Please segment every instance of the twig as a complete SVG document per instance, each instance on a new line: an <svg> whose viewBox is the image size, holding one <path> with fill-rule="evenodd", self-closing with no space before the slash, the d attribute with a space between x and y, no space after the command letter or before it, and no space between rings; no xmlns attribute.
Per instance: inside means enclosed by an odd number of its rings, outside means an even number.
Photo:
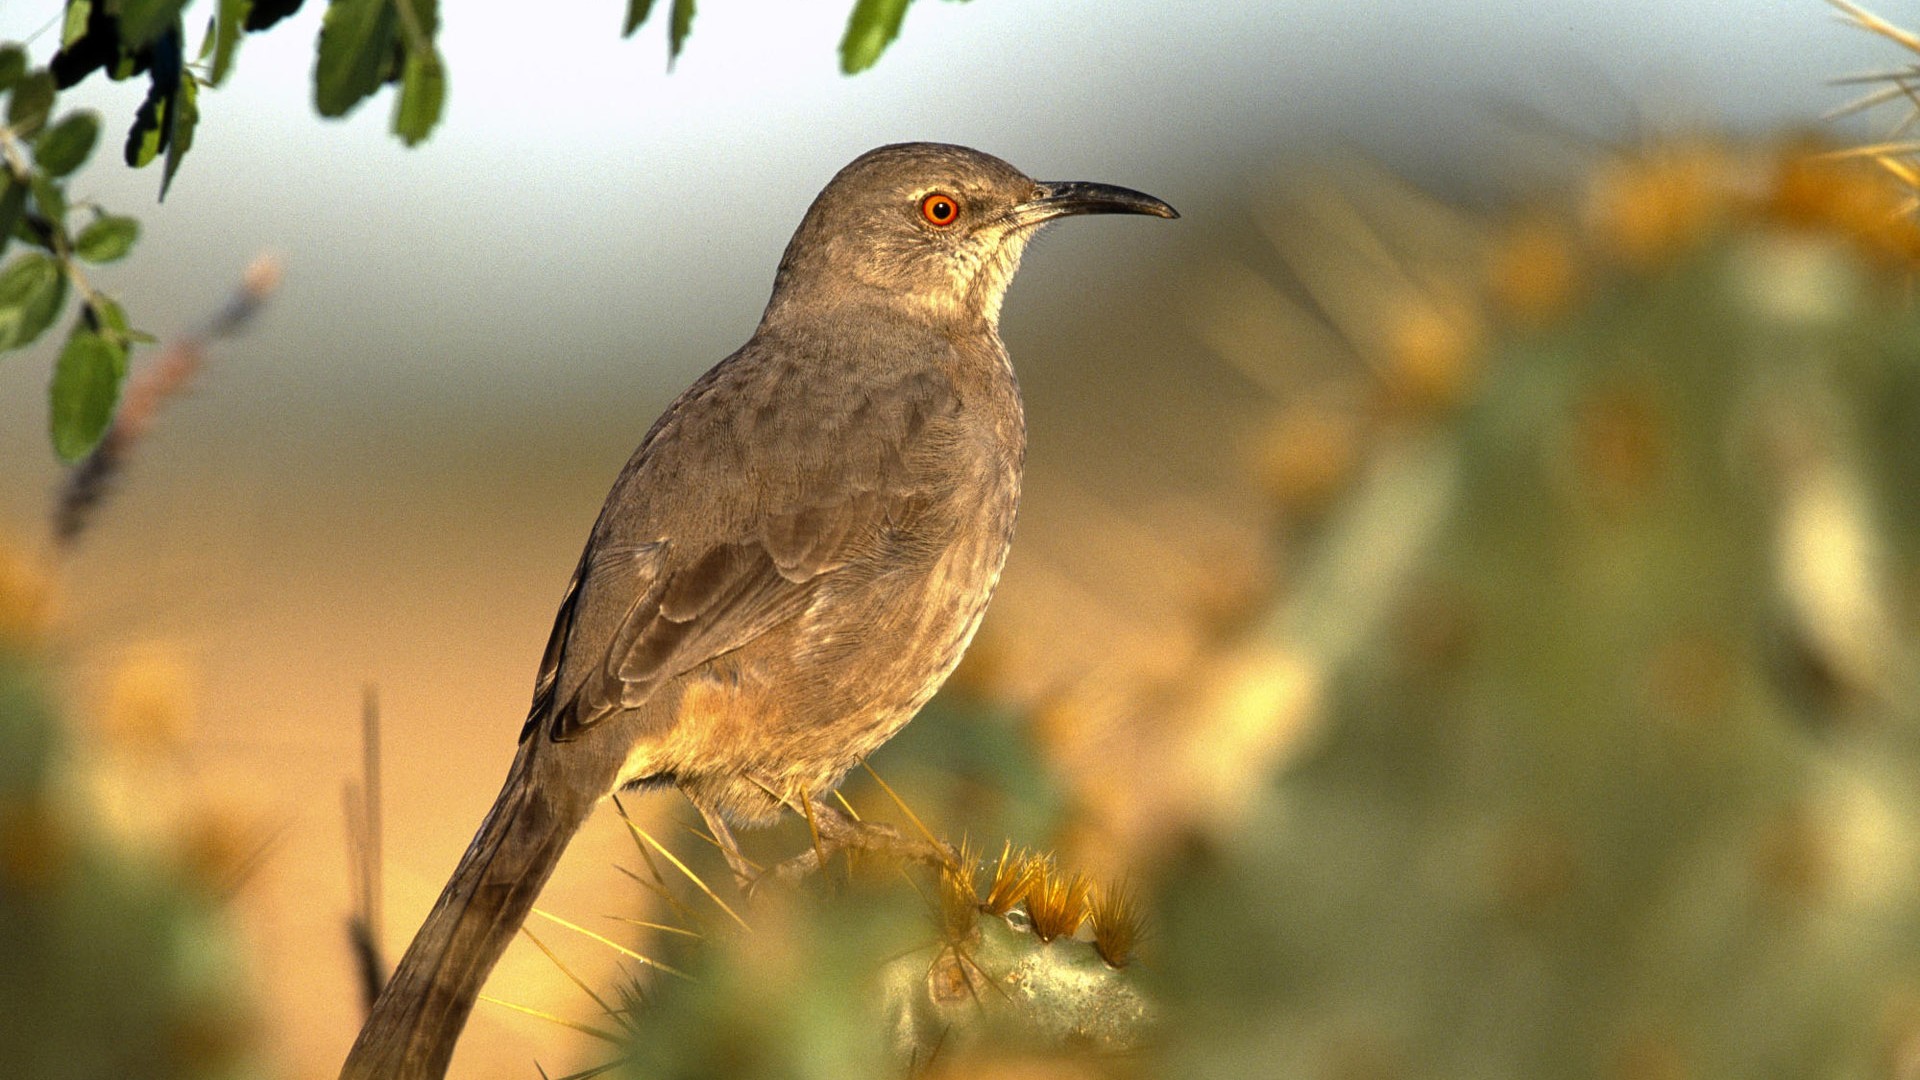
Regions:
<svg viewBox="0 0 1920 1080"><path fill-rule="evenodd" d="M127 383L115 417L95 449L71 471L58 496L54 514L55 548L63 554L71 550L90 522L93 513L128 460L134 445L148 432L166 403L183 391L204 364L206 347L212 342L232 334L244 327L278 288L282 270L276 257L263 254L249 267L240 286L224 306L200 330L177 338Z"/></svg>
<svg viewBox="0 0 1920 1080"><path fill-rule="evenodd" d="M354 894L354 911L348 921L348 934L360 982L364 1008L370 1011L389 977L382 940L381 879L383 826L381 807L380 721L376 690L368 686L363 701L363 774L359 783L350 782L346 785L345 800L351 875Z"/></svg>

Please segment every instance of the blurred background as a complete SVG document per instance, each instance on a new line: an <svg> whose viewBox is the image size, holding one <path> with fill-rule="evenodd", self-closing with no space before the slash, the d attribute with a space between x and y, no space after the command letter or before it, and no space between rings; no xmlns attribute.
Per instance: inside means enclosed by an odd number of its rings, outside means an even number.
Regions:
<svg viewBox="0 0 1920 1080"><path fill-rule="evenodd" d="M1850 96L1827 79L1904 62L1897 48L1801 2L1337 3L926 2L871 72L836 73L844 6L714 2L670 75L659 22L621 41L617 3L527 12L449 3L440 44L452 71L446 123L411 152L386 135L385 96L339 124L313 117L308 83L322 4L247 42L170 193L103 154L73 188L144 222L136 256L100 273L141 327L167 339L200 325L262 251L278 257L285 284L245 336L217 344L191 394L167 411L73 557L43 559L59 468L44 436L51 343L0 360L0 532L15 597L54 596L32 619L93 813L133 841L178 851L220 884L252 1066L266 1076L331 1076L361 1016L344 925L353 903L341 785L359 775L362 693L376 687L385 733L385 935L401 949L498 790L556 602L608 484L662 406L753 329L783 243L821 183L866 147L919 137L977 145L1043 178L1108 180L1164 196L1184 219L1069 222L1030 249L1002 325L1026 392L1032 449L1019 537L994 609L952 689L873 764L943 834L1042 848L1102 879L1135 881L1151 928L1142 963L1164 1019L1147 1072L1326 1077L1920 1076L1920 702L1914 677L1920 606L1920 323L1909 297L1917 237L1905 187L1882 169L1818 155L1880 134L1895 116L1820 122ZM518 1076L590 1065L607 1053L552 1022L482 1003L453 1075ZM583 923L657 903L618 871L632 841L610 813L577 841L541 905ZM540 950L515 946L489 993L566 1017L593 1009ZM655 794L632 806L677 848L696 849L680 799ZM582 939L553 943L589 985L616 982L619 956ZM58 19L58 4L22 0L0 9L0 39L25 40ZM91 82L75 98L123 127L140 91ZM860 779L849 798L882 815L886 800Z"/></svg>

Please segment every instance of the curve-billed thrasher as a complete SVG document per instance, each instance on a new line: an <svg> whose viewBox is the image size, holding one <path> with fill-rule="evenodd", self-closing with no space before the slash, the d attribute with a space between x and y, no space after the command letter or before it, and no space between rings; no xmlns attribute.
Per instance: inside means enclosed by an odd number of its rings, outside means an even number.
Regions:
<svg viewBox="0 0 1920 1080"><path fill-rule="evenodd" d="M1049 219L1088 212L1178 216L1164 201L1103 184L1036 182L997 158L958 146L918 143L880 147L851 162L817 196L783 255L768 306L751 340L684 391L646 435L607 497L556 618L515 760L502 791L372 1011L346 1062L342 1078L440 1078L488 972L518 929L566 845L597 803L619 788L674 784L692 800L740 872L728 824L763 825L823 794L910 719L950 673L977 627L1009 550L1024 454L1024 420L1015 377L997 329L1002 298L1029 238ZM845 838L852 827L828 805L810 804L829 834Z"/></svg>

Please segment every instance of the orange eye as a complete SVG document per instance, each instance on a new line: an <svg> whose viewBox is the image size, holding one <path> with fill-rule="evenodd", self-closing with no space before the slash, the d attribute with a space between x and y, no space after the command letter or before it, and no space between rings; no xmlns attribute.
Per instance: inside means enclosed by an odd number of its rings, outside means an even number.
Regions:
<svg viewBox="0 0 1920 1080"><path fill-rule="evenodd" d="M957 219L959 212L959 205L953 197L941 192L935 192L925 196L920 203L920 211L924 219L934 226L943 228L950 225Z"/></svg>

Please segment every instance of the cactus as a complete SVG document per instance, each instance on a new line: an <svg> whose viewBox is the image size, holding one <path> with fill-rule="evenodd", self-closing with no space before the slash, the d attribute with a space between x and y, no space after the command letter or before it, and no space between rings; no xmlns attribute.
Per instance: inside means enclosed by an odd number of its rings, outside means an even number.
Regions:
<svg viewBox="0 0 1920 1080"><path fill-rule="evenodd" d="M899 865L873 852L858 857L841 874L836 864L801 891L763 885L742 917L729 904L722 919L705 920L695 909L726 904L716 893L673 900L669 906L699 927L659 943L670 955L645 959L658 976L625 984L616 1009L602 996L601 1034L627 1051L615 1067L634 1077L789 1077L922 1074L934 1069L975 1069L1009 1054L1072 1054L1076 1059L1119 1064L1145 1043L1153 1013L1132 963L1142 924L1137 901L1126 888L1095 888L1083 875L1062 872L1046 857L1015 851L1009 842L989 866L964 842L952 862L929 871ZM671 883L649 856L650 892L672 895ZM643 852L665 850L629 818Z"/></svg>
<svg viewBox="0 0 1920 1080"><path fill-rule="evenodd" d="M0 632L0 1046L8 1074L44 1080L87 1080L115 1076L205 1080L252 1076L248 1050L250 1022L241 1004L238 949L219 897L183 866L121 843L98 824L77 792L75 757L46 693L46 673L26 636ZM0 629L19 629L22 596L18 567L0 566Z"/></svg>
<svg viewBox="0 0 1920 1080"><path fill-rule="evenodd" d="M1920 1042L1920 799L1914 796L1920 504L1920 317L1907 294L1914 227L1892 182L1792 143L1740 147L1691 138L1600 161L1575 208L1485 224L1486 279L1471 295L1484 335L1458 401L1394 414L1375 435L1374 468L1404 466L1385 446L1412 439L1444 485L1439 517L1361 644L1323 669L1318 736L1258 792L1231 833L1188 851L1159 891L1169 1062L1179 1074L1389 1077L1706 1077L1899 1075Z"/></svg>

